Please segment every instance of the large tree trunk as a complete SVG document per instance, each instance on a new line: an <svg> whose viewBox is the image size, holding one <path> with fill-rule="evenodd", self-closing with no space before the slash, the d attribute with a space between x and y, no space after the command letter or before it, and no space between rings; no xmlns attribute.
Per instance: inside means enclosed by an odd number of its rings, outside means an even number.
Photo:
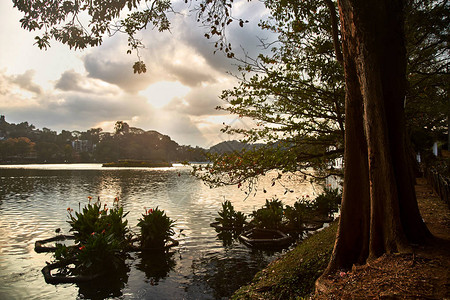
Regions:
<svg viewBox="0 0 450 300"><path fill-rule="evenodd" d="M339 0L339 4L346 85L345 156L344 189L339 228L331 261L325 274L341 269L348 269L354 264L362 264L385 253L401 252L409 249L409 242L420 242L430 235L420 216L414 190L414 179L407 149L404 119L404 109L406 58L403 27L403 0Z"/></svg>

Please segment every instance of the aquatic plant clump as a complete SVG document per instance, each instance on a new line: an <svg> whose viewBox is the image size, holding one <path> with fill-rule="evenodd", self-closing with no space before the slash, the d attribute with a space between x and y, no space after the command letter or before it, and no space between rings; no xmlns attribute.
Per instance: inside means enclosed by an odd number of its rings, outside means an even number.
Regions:
<svg viewBox="0 0 450 300"><path fill-rule="evenodd" d="M138 238L134 238L128 226L128 222L125 218L129 212L123 213L123 208L119 206L119 199L115 198L113 205L110 209L98 199L95 203L91 203L93 197L88 197L89 203L77 212L69 207L67 211L69 215L70 230L74 236L57 235L56 237L36 242L35 247L36 252L54 252L54 262L46 266L42 271L47 283L73 283L93 280L109 273L113 274L125 265L126 253L130 251L141 251L149 248L163 250L179 244L170 238L174 233L174 222L159 208L147 210L137 225L142 229ZM65 239L74 239L75 243L71 247L57 242ZM55 247L48 247L44 244L57 241ZM141 244L138 248L132 244L135 240L140 240ZM58 273L54 275L50 274L52 269L58 269ZM172 244L166 244L170 240ZM58 228L57 233L61 232Z"/></svg>
<svg viewBox="0 0 450 300"><path fill-rule="evenodd" d="M338 189L334 189L330 187L325 187L323 193L317 196L314 202L314 207L316 211L319 215L330 216L335 213L339 210L339 206L341 202L342 196Z"/></svg>
<svg viewBox="0 0 450 300"><path fill-rule="evenodd" d="M157 207L154 209L147 209L140 219L137 225L140 227L140 240L142 248L149 248L160 249L164 248L166 244L175 233L173 229L175 222L168 217L163 210L161 210Z"/></svg>
<svg viewBox="0 0 450 300"><path fill-rule="evenodd" d="M251 214L252 218L251 222L255 227L269 229L277 229L281 228L283 220L283 204L279 199L266 200L265 206L255 211Z"/></svg>
<svg viewBox="0 0 450 300"><path fill-rule="evenodd" d="M69 216L69 223L71 227L70 231L74 233L75 241L81 243L85 243L93 233L101 232L107 235L112 235L117 241L121 243L124 248L131 238L129 233L128 222L125 218L129 212L123 213L123 208L118 206L118 198L115 198L113 207L110 210L105 203L103 206L99 200L93 204L90 203L84 207L82 211L73 213L72 209L68 208ZM88 197L90 202L92 198Z"/></svg>
<svg viewBox="0 0 450 300"><path fill-rule="evenodd" d="M229 230L241 230L246 224L246 216L242 212L236 211L230 201L227 200L222 203L222 209L218 212L219 216L215 218L216 222L217 222L221 225L222 229Z"/></svg>
<svg viewBox="0 0 450 300"><path fill-rule="evenodd" d="M333 218L334 214L338 212L342 196L338 189L333 189L329 187L325 187L322 193L314 199L309 199L308 194L297 201L292 206L286 205L285 207L280 200L274 198L270 200L266 199L265 205L259 209L252 212L250 224L256 228L267 229L276 229L295 234L301 233L306 230L310 231L315 230L323 226L323 223L330 222Z"/></svg>
<svg viewBox="0 0 450 300"><path fill-rule="evenodd" d="M312 220L314 213L314 203L306 198L302 198L294 203L293 206L287 205L284 211L284 216L287 222L287 229L295 231L303 231L305 228L305 224L310 222Z"/></svg>
<svg viewBox="0 0 450 300"><path fill-rule="evenodd" d="M71 262L76 266L67 273L75 274L95 274L100 273L112 268L121 263L123 251L130 246L132 237L128 226L128 222L125 218L128 213L124 213L122 207L119 207L119 199L115 198L113 206L110 210L105 203L103 206L100 199L91 205L92 197L88 197L89 203L79 212L75 212L70 208L67 209L69 216L70 232L73 232L76 246L69 247L60 244L56 244L55 259L60 262Z"/></svg>

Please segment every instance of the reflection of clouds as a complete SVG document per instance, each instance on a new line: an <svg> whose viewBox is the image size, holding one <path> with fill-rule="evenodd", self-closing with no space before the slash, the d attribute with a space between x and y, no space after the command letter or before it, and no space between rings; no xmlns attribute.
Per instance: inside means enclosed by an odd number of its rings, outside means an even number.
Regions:
<svg viewBox="0 0 450 300"><path fill-rule="evenodd" d="M118 180L113 176L102 176L100 181L98 185L98 190L96 194L97 195L91 195L95 198L96 196L100 197L101 200L107 203L113 201L115 197L119 197L119 199L122 199L123 192L122 189L122 185L120 184L120 180ZM121 202L118 203L121 204Z"/></svg>
<svg viewBox="0 0 450 300"><path fill-rule="evenodd" d="M169 273L164 265L171 265L170 260L162 263L166 271L162 273L149 273L149 278L164 277L154 287L145 281L143 274L134 264L141 263L137 253L132 254L131 270L127 273L128 283L123 287L119 285L105 289L120 295L144 295L161 299L172 299L208 297L228 297L233 289L251 277L262 266L274 258L266 253L251 250L237 242L225 247L217 237L217 233L209 224L214 221L224 199L231 200L237 210L247 213L262 206L270 191L266 194L259 194L244 201L245 194L235 186L211 189L190 175L190 167L177 166L173 168L157 169L105 169L97 165L72 165L70 170L60 170L61 166L41 165L39 170L30 168L21 170L1 168L2 176L1 194L2 198L0 213L0 268L0 279L2 283L8 282L14 291L24 292L21 298L28 298L45 293L51 298L63 295L72 298L78 291L75 285L56 291L53 286L41 286L42 280L41 270L49 256L33 254L33 243L37 240L53 236L55 229L60 227L63 233L68 233L67 214L66 210L68 206L78 212L79 202L81 208L88 203L87 196L92 196L95 200L98 195L110 206L117 195L121 198L120 203L128 214L126 218L134 232L138 232L136 224L144 211L143 207L153 207L157 206L166 211L167 215L176 221L174 238L180 241L180 245L172 249L177 252L173 257L176 266ZM294 182L296 195L300 196L309 192L300 190L302 185ZM185 236L177 235L182 228ZM153 272L149 265L147 271ZM19 274L23 280L17 280ZM33 287L40 286L36 291Z"/></svg>

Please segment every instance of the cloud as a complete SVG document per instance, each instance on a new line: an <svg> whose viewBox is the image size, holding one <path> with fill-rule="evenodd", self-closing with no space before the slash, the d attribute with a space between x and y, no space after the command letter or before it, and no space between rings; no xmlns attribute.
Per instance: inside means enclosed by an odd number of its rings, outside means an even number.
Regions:
<svg viewBox="0 0 450 300"><path fill-rule="evenodd" d="M19 122L28 121L39 127L51 127L57 130L66 129L77 129L82 130L90 127L101 121L113 121L144 114L151 114L152 108L145 97L123 93L114 95L106 92L100 93L102 87L100 83L94 83L101 86L93 89L91 93L85 89L79 88L80 83L86 80L74 72L67 71L56 84L65 89L43 91L39 86L32 88L40 91L39 95L35 93L30 95L30 71L26 76L16 75L6 75L0 71L0 111L6 116ZM74 79L73 85L69 79ZM107 87L102 89L109 90Z"/></svg>
<svg viewBox="0 0 450 300"><path fill-rule="evenodd" d="M190 58L186 58L184 64L167 64L166 70L172 74L173 78L177 81L179 81L184 84L191 87L200 85L206 83L213 83L216 81L212 74L203 71L201 67L199 68L192 64L192 60Z"/></svg>
<svg viewBox="0 0 450 300"><path fill-rule="evenodd" d="M217 82L218 75L222 75L208 65L206 60L196 52L194 48L177 41L171 37L157 45L155 41L143 51L143 60L147 67L147 72L143 74L134 74L132 70L133 60L126 60L116 61L114 58L100 50L88 55L84 59L85 67L90 77L100 79L109 83L114 84L129 92L137 92L145 89L150 85L158 81L178 81L190 87ZM114 57L120 56L120 50L114 53Z"/></svg>
<svg viewBox="0 0 450 300"><path fill-rule="evenodd" d="M27 42L21 47L16 47L24 50L22 55L8 48L7 43L0 43L3 53L8 53L7 58L2 57L2 66L16 72L13 76L0 69L0 110L10 122L19 122L28 121L39 128L48 127L54 130L84 130L101 125L110 125L119 120L126 121L132 126L150 130L157 130L170 136L180 144L207 145L214 141L222 139L219 129L227 113L215 110L216 106L222 104L219 96L223 89L231 88L235 83L234 78L228 75L227 71L235 71L234 62L218 51L215 55L214 41L204 38L205 28L195 21L195 16L185 16L175 13L171 17L172 27L171 32L158 32L154 30L146 30L138 34L146 47L138 52L147 66L147 73L138 75L133 73L132 65L137 59L135 53L127 55L127 40L125 35L116 35L105 40L100 47L85 50L81 52L70 52L63 46L54 45L48 52L40 52L31 58ZM252 54L256 53L255 47L258 43L259 30L254 26L264 12L261 5L256 9L253 2L247 4L244 0L245 5L236 4L233 8L233 13L236 17L251 20L242 29L234 21L227 30L227 37L237 53L241 45ZM163 90L165 98L154 91L160 86L170 86ZM190 9L183 5L181 9Z"/></svg>
<svg viewBox="0 0 450 300"><path fill-rule="evenodd" d="M175 141L181 145L201 146L207 144L207 141L202 132L198 127L195 121L192 120L191 117L185 114L174 111L170 111L156 108L158 109L153 110L151 114L142 114L138 117L132 118L134 119L125 120L130 126L137 127L147 130L155 130L161 133L169 136Z"/></svg>
<svg viewBox="0 0 450 300"><path fill-rule="evenodd" d="M34 97L30 98L23 94L21 89L10 89L14 84L10 78L16 78L16 76L6 76L0 72L0 91L4 91L0 95L0 112L7 117L8 122L17 123L27 121L39 128L47 127L53 130L86 130L93 127L102 127L106 130L113 130L105 127L113 124L118 120L122 120L134 127L139 127L145 130L155 130L168 135L174 140L181 144L198 145L203 145L206 141L202 133L191 119L188 113L180 111L169 111L164 108L159 108L149 103L147 97L137 94L119 93L113 96L107 94L89 93L86 89L80 88L81 82L93 80L84 78L79 74L68 70L55 84L60 87L59 92L52 90L44 92Z"/></svg>
<svg viewBox="0 0 450 300"><path fill-rule="evenodd" d="M165 106L165 110L171 110L188 114L194 116L205 116L223 114L223 112L216 110L216 107L224 103L219 99L218 94L225 86L217 84L215 85L210 85L203 87L199 87L192 90L183 98L179 97L174 98Z"/></svg>
<svg viewBox="0 0 450 300"><path fill-rule="evenodd" d="M147 67L147 72L139 75L133 73L132 66L137 59L134 55L126 55L127 48L123 45L128 45L125 36L116 36L108 40L101 46L92 50L83 59L85 68L89 77L99 79L118 86L127 92L134 93L144 90L150 85L158 81L177 81L187 86L192 87L208 84L212 84L227 76L226 71L230 68L233 61L225 57L222 53L214 55L215 48L213 43L205 38L203 30L193 17L177 14L173 16L171 32L159 32L155 30L145 30L140 33L145 48L139 50L139 54Z"/></svg>
<svg viewBox="0 0 450 300"><path fill-rule="evenodd" d="M150 74L134 74L132 69L133 61L128 59L120 61L117 61L108 55L102 55L100 48L83 58L85 68L88 73L88 77L102 80L108 83L113 84L130 93L135 93L148 87L151 83L155 81L155 78L151 79ZM120 58L120 52L115 54L119 54Z"/></svg>
<svg viewBox="0 0 450 300"><path fill-rule="evenodd" d="M5 75L3 80L15 85L19 88L35 94L39 95L43 93L43 89L37 84L33 81L35 73L35 71L33 70L28 70L22 74L9 76Z"/></svg>
<svg viewBox="0 0 450 300"><path fill-rule="evenodd" d="M70 92L68 91L96 94L110 94L114 95L119 93L121 91L115 86L107 83L101 80L98 80L93 78L89 78L72 70L68 70L63 73L59 79L55 84L55 88L63 91Z"/></svg>
<svg viewBox="0 0 450 300"><path fill-rule="evenodd" d="M15 97L16 105L0 106L2 114L13 117L22 121L28 121L39 127L49 127L55 130L60 130L64 129L73 130L84 130L95 126L100 122L113 121L131 118L140 115L152 115L152 107L141 97L135 97L123 96L112 99L107 96L85 95L78 93L67 93L57 95L45 95L45 99L41 98L33 101L25 101L19 97Z"/></svg>
<svg viewBox="0 0 450 300"><path fill-rule="evenodd" d="M242 19L248 21L243 28L239 26L237 21L232 22L226 29L225 42L231 43L232 48L235 55L242 58L246 54L255 57L263 50L260 46L260 39L273 38L272 34L265 30L261 30L257 25L261 19L267 17L268 12L263 3L257 1L255 2L241 1L234 4L232 14L235 19ZM226 72L233 72L237 70L235 66L236 61L229 58L215 47L217 36L207 40L204 35L208 30L207 26L202 26L202 23L197 22L195 16L191 15L177 15L172 21L173 34L177 40L193 49L193 51L202 57L207 65L219 72L223 74Z"/></svg>
<svg viewBox="0 0 450 300"><path fill-rule="evenodd" d="M84 79L81 75L77 73L72 70L68 70L70 71L65 71L55 85L55 88L65 91L75 91L77 90L82 91L85 89L81 87L81 83Z"/></svg>

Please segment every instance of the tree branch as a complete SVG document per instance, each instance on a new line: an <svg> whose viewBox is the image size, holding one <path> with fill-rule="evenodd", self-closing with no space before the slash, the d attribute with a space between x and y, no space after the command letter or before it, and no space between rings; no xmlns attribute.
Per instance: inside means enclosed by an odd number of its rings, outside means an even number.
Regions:
<svg viewBox="0 0 450 300"><path fill-rule="evenodd" d="M335 6L334 5L332 1L333 0L324 0L325 4L326 4L330 11L332 30L333 43L335 51L337 61L342 64L343 62L343 56L341 50L339 38L338 34L339 32L338 27L338 23Z"/></svg>

